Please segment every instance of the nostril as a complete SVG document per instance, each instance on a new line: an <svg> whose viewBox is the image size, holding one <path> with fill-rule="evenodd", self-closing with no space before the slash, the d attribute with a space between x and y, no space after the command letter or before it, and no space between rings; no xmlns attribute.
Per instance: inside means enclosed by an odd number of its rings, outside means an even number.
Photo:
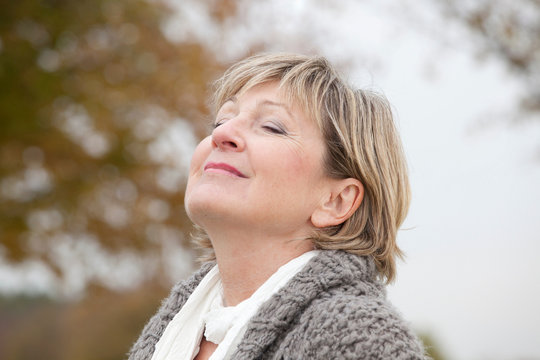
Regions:
<svg viewBox="0 0 540 360"><path fill-rule="evenodd" d="M216 128L212 134L212 142L214 147L223 150L240 151L243 147L243 141L242 137L239 132L230 126L228 121L227 125L226 123Z"/></svg>

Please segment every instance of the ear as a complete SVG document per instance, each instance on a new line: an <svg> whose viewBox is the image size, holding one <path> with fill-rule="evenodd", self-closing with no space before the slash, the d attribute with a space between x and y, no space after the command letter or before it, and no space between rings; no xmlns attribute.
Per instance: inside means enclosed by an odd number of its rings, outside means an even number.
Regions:
<svg viewBox="0 0 540 360"><path fill-rule="evenodd" d="M313 213L311 217L312 224L317 228L321 228L338 225L346 221L358 208L363 200L364 192L363 184L359 180L352 178L333 180L330 194Z"/></svg>

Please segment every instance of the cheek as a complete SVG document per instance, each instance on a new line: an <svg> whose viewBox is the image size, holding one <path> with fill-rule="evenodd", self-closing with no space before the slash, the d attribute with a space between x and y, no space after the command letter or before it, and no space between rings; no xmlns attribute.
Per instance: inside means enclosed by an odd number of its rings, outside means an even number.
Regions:
<svg viewBox="0 0 540 360"><path fill-rule="evenodd" d="M189 175L190 179L194 174L198 173L211 151L211 138L212 137L208 136L199 143L195 149L191 161L190 166Z"/></svg>
<svg viewBox="0 0 540 360"><path fill-rule="evenodd" d="M287 149L289 150L271 154L274 161L275 178L274 179L276 186L280 187L286 184L291 188L291 191L297 191L311 185L314 180L319 177L320 171L320 167L318 163L311 154L297 149Z"/></svg>
<svg viewBox="0 0 540 360"><path fill-rule="evenodd" d="M318 177L322 172L322 163L321 159L322 157L318 147L313 145L319 145L309 143L302 147L290 146L282 156L288 170L291 175L298 179L312 179Z"/></svg>
<svg viewBox="0 0 540 360"><path fill-rule="evenodd" d="M200 142L196 148L193 155L191 160L188 178L185 195L186 198L188 198L191 192L192 188L197 181L198 178L200 178L203 165L208 156L211 151L211 138L207 137Z"/></svg>
<svg viewBox="0 0 540 360"><path fill-rule="evenodd" d="M289 180L293 182L309 177L309 166L308 162L304 159L300 157L295 156L291 156L283 162L285 162L284 168L286 171L286 175Z"/></svg>

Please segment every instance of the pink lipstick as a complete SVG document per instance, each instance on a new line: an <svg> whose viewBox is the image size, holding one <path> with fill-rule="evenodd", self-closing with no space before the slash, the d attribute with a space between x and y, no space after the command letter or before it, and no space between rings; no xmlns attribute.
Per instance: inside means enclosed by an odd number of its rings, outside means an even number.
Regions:
<svg viewBox="0 0 540 360"><path fill-rule="evenodd" d="M204 169L205 171L210 170L214 170L217 172L228 173L226 174L232 175L243 178L244 178L248 177L246 176L234 167L225 163L218 163L210 162L205 165Z"/></svg>

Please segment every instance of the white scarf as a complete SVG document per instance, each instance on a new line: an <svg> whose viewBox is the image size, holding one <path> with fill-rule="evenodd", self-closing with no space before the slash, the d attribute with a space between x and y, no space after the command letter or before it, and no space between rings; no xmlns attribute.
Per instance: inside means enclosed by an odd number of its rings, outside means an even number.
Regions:
<svg viewBox="0 0 540 360"><path fill-rule="evenodd" d="M311 258L318 254L317 249L303 254L282 266L253 293L251 297L232 307L223 307L222 286L217 265L212 268L202 280L181 309L167 326L162 336L156 345L152 360L166 360L187 359L192 360L198 353L203 331L207 340L219 344L209 360L220 360L227 359L232 355L243 336L250 318L256 313L260 306L287 283L292 277L298 273Z"/></svg>

